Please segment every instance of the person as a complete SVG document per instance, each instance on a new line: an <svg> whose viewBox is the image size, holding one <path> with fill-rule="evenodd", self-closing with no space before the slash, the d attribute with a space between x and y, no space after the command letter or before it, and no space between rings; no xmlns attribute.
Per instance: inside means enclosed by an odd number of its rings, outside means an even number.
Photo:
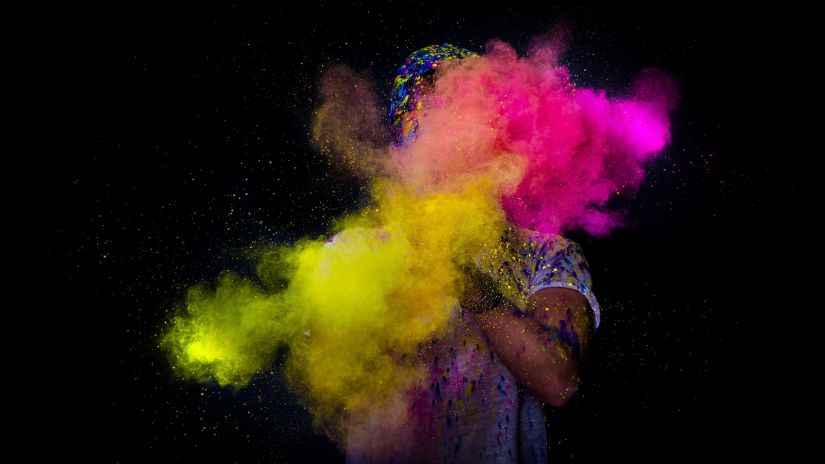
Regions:
<svg viewBox="0 0 825 464"><path fill-rule="evenodd" d="M559 235L550 236L512 226L504 239L510 252L489 271L470 270L474 284L465 292L450 323L451 331L440 339L434 339L419 356L428 364L428 382L414 387L408 392L407 424L403 435L381 427L379 419L374 426L349 430L347 463L378 462L547 462L547 440L542 402L560 408L575 394L580 384L579 367L587 352L591 337L600 322L600 307L593 292L589 266L578 243ZM372 441L381 441L381 447L363 446Z"/></svg>
<svg viewBox="0 0 825 464"><path fill-rule="evenodd" d="M447 334L421 347L417 356L426 367L426 379L407 390L405 418L401 426L389 427L381 413L377 413L372 421L351 426L347 434L346 462L352 464L379 462L470 462L547 463L547 438L542 403L561 408L576 392L580 386L579 366L585 357L593 334L600 323L600 308L593 291L589 267L580 245L559 234L547 234L511 225L505 231L497 253L476 257L475 265L464 270L470 283L464 292L449 321ZM472 56L472 52L446 44L425 48L413 54L399 71L390 116L396 143L407 143L415 137L416 111L420 106L416 90L428 86L425 77L430 77L441 61Z"/></svg>

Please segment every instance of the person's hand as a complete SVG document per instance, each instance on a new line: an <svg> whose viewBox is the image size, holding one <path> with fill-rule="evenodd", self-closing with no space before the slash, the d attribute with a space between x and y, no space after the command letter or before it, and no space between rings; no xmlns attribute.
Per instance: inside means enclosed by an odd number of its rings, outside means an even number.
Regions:
<svg viewBox="0 0 825 464"><path fill-rule="evenodd" d="M488 275L482 272L476 266L466 266L463 271L466 281L466 287L460 299L461 307L474 314L479 314L497 307L502 300L502 296L495 281Z"/></svg>

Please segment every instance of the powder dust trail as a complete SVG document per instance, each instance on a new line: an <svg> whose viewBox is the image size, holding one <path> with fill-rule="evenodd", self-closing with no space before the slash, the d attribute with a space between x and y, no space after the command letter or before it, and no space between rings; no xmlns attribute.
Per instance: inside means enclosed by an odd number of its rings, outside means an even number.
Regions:
<svg viewBox="0 0 825 464"><path fill-rule="evenodd" d="M320 95L322 103L315 112L310 139L320 152L336 161L338 165L363 178L369 178L386 173L388 165L387 147L390 135L383 124L384 110L378 103L378 97L372 89L372 85L366 77L343 65L336 65L327 70L320 85Z"/></svg>
<svg viewBox="0 0 825 464"><path fill-rule="evenodd" d="M670 140L668 113L676 102L672 82L666 75L652 70L643 72L626 98L608 98L603 91L577 88L557 59L561 51L553 44L537 44L522 58L506 43L491 40L484 56L447 44L427 47L413 54L400 69L395 84L387 132L377 96L366 78L345 67L333 67L321 82L321 101L312 125L312 141L334 164L370 182L372 201L365 209L338 218L331 227L331 239L305 240L266 251L258 259L256 283L227 272L213 289L203 284L190 289L180 311L165 330L161 342L179 376L239 388L270 366L279 347L289 347L285 373L320 428L343 447L348 417L370 417L379 409L387 428L401 425L405 412L403 392L424 375L425 366L415 357L422 345L447 333L464 283L460 269L484 251L497 247L508 222L549 233L581 228L598 236L621 224L621 219L605 207L612 194L632 192L644 179L644 163L659 154Z"/></svg>

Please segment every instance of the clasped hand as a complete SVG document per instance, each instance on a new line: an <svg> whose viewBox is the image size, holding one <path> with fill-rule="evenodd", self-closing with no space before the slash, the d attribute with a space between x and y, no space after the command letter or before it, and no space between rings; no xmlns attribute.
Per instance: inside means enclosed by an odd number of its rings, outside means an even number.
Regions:
<svg viewBox="0 0 825 464"><path fill-rule="evenodd" d="M474 314L478 314L496 308L500 303L502 299L502 295L494 279L474 266L466 266L462 268L466 285L459 302L463 308Z"/></svg>

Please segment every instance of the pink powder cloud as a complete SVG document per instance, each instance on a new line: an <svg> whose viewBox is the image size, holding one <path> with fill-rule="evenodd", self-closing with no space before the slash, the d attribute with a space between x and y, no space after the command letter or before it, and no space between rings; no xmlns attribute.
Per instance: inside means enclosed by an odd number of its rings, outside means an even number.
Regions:
<svg viewBox="0 0 825 464"><path fill-rule="evenodd" d="M621 218L604 207L611 196L635 191L643 180L645 163L662 152L670 141L669 111L674 108L677 98L673 80L660 70L644 70L627 96L611 99L602 91L578 87L571 81L568 70L555 60L560 54L555 44L536 45L527 57L519 57L509 44L491 40L483 57L449 63L441 71L430 94L425 97L423 108L417 112L419 127L415 139L406 145L392 149L393 161L404 181L418 190L441 190L482 175L499 182L502 205L511 221L520 226L548 233L556 233L571 229L583 229L594 235L602 235L621 223Z"/></svg>

